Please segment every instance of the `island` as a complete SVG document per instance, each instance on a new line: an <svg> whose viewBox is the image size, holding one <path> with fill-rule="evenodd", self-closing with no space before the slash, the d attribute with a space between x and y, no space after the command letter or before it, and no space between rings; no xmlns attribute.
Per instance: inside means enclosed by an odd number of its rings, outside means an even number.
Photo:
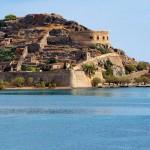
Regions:
<svg viewBox="0 0 150 150"><path fill-rule="evenodd" d="M68 20L57 14L52 13L50 14L29 14L24 17L18 17L14 15L8 15L2 20L0 20L0 89L9 88L26 88L30 89L35 88L79 88L102 87L116 87L145 86L143 87L150 86L150 64L147 62L142 62L129 57L125 52L125 51L114 47L110 39L108 31L94 31L74 21Z"/></svg>

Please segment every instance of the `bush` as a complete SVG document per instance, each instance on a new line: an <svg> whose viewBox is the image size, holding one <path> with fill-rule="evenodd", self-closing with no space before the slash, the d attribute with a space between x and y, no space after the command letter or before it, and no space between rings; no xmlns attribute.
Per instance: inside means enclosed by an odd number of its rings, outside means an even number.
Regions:
<svg viewBox="0 0 150 150"><path fill-rule="evenodd" d="M52 88L52 84L50 83L49 82L48 88Z"/></svg>
<svg viewBox="0 0 150 150"><path fill-rule="evenodd" d="M31 77L30 76L27 80L27 84L28 86L32 86L33 84L34 79Z"/></svg>
<svg viewBox="0 0 150 150"><path fill-rule="evenodd" d="M32 66L30 66L22 65L21 68L22 71L26 71L35 72L39 72L41 70L39 68Z"/></svg>
<svg viewBox="0 0 150 150"><path fill-rule="evenodd" d="M55 88L57 86L56 83L51 83L52 87Z"/></svg>
<svg viewBox="0 0 150 150"><path fill-rule="evenodd" d="M106 78L106 82L110 84L112 83L113 84L117 84L118 86L119 82L119 78L118 78L114 76L107 76Z"/></svg>
<svg viewBox="0 0 150 150"><path fill-rule="evenodd" d="M5 88L5 84L1 79L0 84L0 90L3 90Z"/></svg>
<svg viewBox="0 0 150 150"><path fill-rule="evenodd" d="M96 70L96 68L94 64L84 64L82 67L85 73L90 77L95 74Z"/></svg>
<svg viewBox="0 0 150 150"><path fill-rule="evenodd" d="M143 76L135 79L135 83L142 84L144 83L146 86L146 84L150 84L150 78Z"/></svg>
<svg viewBox="0 0 150 150"><path fill-rule="evenodd" d="M5 62L6 61L11 61L15 56L15 51L11 48L0 48L0 60Z"/></svg>
<svg viewBox="0 0 150 150"><path fill-rule="evenodd" d="M126 85L124 84L128 84L132 81L126 77L119 77L118 80L119 84Z"/></svg>
<svg viewBox="0 0 150 150"><path fill-rule="evenodd" d="M42 88L46 88L44 87L46 86L44 81L43 81L40 83Z"/></svg>
<svg viewBox="0 0 150 150"><path fill-rule="evenodd" d="M26 71L27 69L27 71L36 72L36 67L28 66L30 67L27 67Z"/></svg>
<svg viewBox="0 0 150 150"><path fill-rule="evenodd" d="M17 19L16 15L10 14L5 16L5 20L9 21L10 20L16 20Z"/></svg>
<svg viewBox="0 0 150 150"><path fill-rule="evenodd" d="M49 64L57 63L57 60L55 59L49 59L48 61L48 65Z"/></svg>
<svg viewBox="0 0 150 150"><path fill-rule="evenodd" d="M139 62L137 66L137 70L140 71L145 70L149 68L150 64L146 62Z"/></svg>
<svg viewBox="0 0 150 150"><path fill-rule="evenodd" d="M100 82L101 84L101 79L97 77L93 78L92 82L92 86L95 87L97 87Z"/></svg>
<svg viewBox="0 0 150 150"><path fill-rule="evenodd" d="M24 86L25 80L23 77L17 77L16 79L15 77L14 84L15 86L20 87Z"/></svg>
<svg viewBox="0 0 150 150"><path fill-rule="evenodd" d="M5 22L0 20L0 29L7 26Z"/></svg>
<svg viewBox="0 0 150 150"><path fill-rule="evenodd" d="M129 64L131 65L126 65L125 68L126 74L129 74L135 71L137 71L136 66L137 65Z"/></svg>

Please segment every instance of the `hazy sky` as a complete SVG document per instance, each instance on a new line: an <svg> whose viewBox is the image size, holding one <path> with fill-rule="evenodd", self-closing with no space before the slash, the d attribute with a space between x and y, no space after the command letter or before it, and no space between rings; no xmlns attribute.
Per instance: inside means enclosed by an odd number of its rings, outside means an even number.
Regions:
<svg viewBox="0 0 150 150"><path fill-rule="evenodd" d="M119 48L124 49L129 56L134 57L139 60L143 60L150 61L150 0L0 0L0 18L2 18L6 15L10 13L14 13L18 16L23 16L30 13L49 13L54 12L62 15L68 19L77 21L86 26L92 29L97 30L106 30L110 31L111 40L113 46Z"/></svg>

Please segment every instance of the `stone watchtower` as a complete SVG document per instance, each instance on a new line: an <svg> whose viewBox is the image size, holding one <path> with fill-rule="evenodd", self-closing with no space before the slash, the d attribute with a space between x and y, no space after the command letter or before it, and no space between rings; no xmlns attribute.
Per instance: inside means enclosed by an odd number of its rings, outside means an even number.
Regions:
<svg viewBox="0 0 150 150"><path fill-rule="evenodd" d="M70 35L73 42L83 45L87 45L100 44L111 46L111 44L109 38L109 32L107 31L82 31L78 32L72 32Z"/></svg>

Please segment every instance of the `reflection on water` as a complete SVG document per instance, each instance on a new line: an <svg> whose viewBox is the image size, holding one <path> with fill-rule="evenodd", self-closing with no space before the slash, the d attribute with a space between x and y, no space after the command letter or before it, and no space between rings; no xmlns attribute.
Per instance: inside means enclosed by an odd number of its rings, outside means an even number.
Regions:
<svg viewBox="0 0 150 150"><path fill-rule="evenodd" d="M65 114L69 115L70 114L78 114L78 115L82 114L86 115L91 114L106 115L110 115L112 113L111 108L98 108L100 109L96 108L95 109L81 108L72 109L70 108L0 108L0 115L5 115L9 114L7 115L14 114L29 114L27 115L32 114L63 114L61 115Z"/></svg>
<svg viewBox="0 0 150 150"><path fill-rule="evenodd" d="M90 89L75 89L57 90L4 90L0 91L0 95L73 95L90 96L102 96L106 97L121 96L127 97L132 96L141 96L142 93L140 92L143 92L144 96L149 96L150 98L150 88L110 88L106 89L90 88L92 89L88 88Z"/></svg>
<svg viewBox="0 0 150 150"><path fill-rule="evenodd" d="M43 115L41 114L48 115L53 115L57 114L62 115L86 115L84 116L90 115L94 115L111 116L115 115L120 116L121 115L134 116L150 116L150 108L144 108L138 107L140 108L126 107L107 107L83 108L46 108L43 107L39 108L0 108L0 115L19 115L23 114L28 115Z"/></svg>

